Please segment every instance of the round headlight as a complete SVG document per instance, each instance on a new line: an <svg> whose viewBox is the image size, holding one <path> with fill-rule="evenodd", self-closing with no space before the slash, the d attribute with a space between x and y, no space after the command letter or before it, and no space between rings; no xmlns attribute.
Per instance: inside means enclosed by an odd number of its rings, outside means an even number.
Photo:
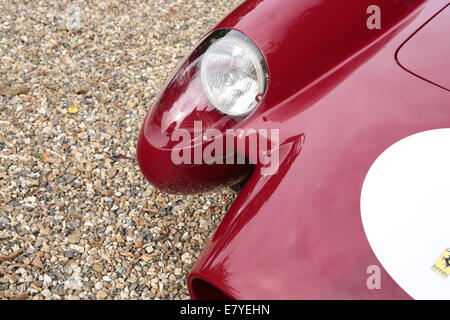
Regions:
<svg viewBox="0 0 450 320"><path fill-rule="evenodd" d="M233 116L245 116L255 109L259 102L260 98L265 92L267 84L267 75L265 63L261 53L252 41L237 31L232 31L224 37L213 43L204 54L201 65L201 81L203 89L210 102L221 112Z"/></svg>

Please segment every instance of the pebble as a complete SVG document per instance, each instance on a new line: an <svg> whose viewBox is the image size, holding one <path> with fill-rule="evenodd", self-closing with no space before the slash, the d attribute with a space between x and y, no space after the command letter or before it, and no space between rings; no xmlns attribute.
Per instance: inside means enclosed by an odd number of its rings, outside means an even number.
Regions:
<svg viewBox="0 0 450 320"><path fill-rule="evenodd" d="M52 294L50 290L46 289L44 289L41 293L43 297L48 298L52 297Z"/></svg>
<svg viewBox="0 0 450 320"><path fill-rule="evenodd" d="M50 285L51 283L52 285L52 281L53 281L51 277L46 274L43 277L43 286L45 287Z"/></svg>
<svg viewBox="0 0 450 320"><path fill-rule="evenodd" d="M95 263L92 265L92 269L96 272L99 273L103 272L104 268L103 264L101 263Z"/></svg>
<svg viewBox="0 0 450 320"><path fill-rule="evenodd" d="M111 179L112 179L116 176L117 172L117 169L113 168L108 168L106 172L108 177Z"/></svg>
<svg viewBox="0 0 450 320"><path fill-rule="evenodd" d="M101 282L96 282L94 286L96 290L101 290L103 287L103 283Z"/></svg>
<svg viewBox="0 0 450 320"><path fill-rule="evenodd" d="M100 291L96 294L96 298L100 300L106 299L105 298L109 295L106 292L101 290L102 291Z"/></svg>
<svg viewBox="0 0 450 320"><path fill-rule="evenodd" d="M0 217L0 227L6 228L10 228L9 227L10 220L8 218L4 217Z"/></svg>

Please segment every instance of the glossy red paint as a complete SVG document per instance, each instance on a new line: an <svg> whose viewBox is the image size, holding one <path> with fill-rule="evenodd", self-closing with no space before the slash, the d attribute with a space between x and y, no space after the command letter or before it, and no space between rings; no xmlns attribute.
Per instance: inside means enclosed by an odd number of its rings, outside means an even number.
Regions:
<svg viewBox="0 0 450 320"><path fill-rule="evenodd" d="M413 34L448 4L445 0L417 1L362 1L330 1L311 0L307 1L260 0L245 2L217 26L217 30L227 28L239 30L253 40L265 56L270 76L268 90L260 106L248 117L235 122L232 126L247 129L280 129L280 169L276 175L262 176L260 164L256 164L254 170L189 276L189 288L193 298L278 299L406 299L411 298L382 270L382 290L369 290L366 286L368 265L381 265L370 248L363 229L359 208L362 183L370 166L384 150L398 140L417 132L450 126L450 97L447 91L404 70L396 61L397 51ZM174 172L166 156L170 148L155 147L148 143L149 130L162 137L165 133L160 127L147 119L143 127L138 148L139 162L144 173L152 182L160 183L163 178L188 184L191 190L196 185L185 180L197 179L196 184L211 178L209 186L217 185L231 175L226 168L200 166L197 172L188 173L183 167ZM365 26L367 5L378 4L382 10L382 30L368 30ZM430 39L424 36L422 46L431 46ZM196 116L202 119L202 113L196 108ZM432 63L425 59L422 68Z"/></svg>
<svg viewBox="0 0 450 320"><path fill-rule="evenodd" d="M142 172L154 185L163 190L173 193L196 193L208 190L208 191L221 186L233 185L240 182L251 173L252 169L251 165L228 165L224 164L206 165L207 164L199 165L175 165L171 159L171 150L158 149L149 142L142 133L137 144L137 157Z"/></svg>
<svg viewBox="0 0 450 320"><path fill-rule="evenodd" d="M399 51L398 55L398 59L400 63L405 69L423 79L439 86L446 90L450 90L450 67L447 72L443 72L448 64L450 53L449 37L450 33L450 7L448 6L434 17L430 22L425 25L405 43ZM425 43L428 45L423 45Z"/></svg>

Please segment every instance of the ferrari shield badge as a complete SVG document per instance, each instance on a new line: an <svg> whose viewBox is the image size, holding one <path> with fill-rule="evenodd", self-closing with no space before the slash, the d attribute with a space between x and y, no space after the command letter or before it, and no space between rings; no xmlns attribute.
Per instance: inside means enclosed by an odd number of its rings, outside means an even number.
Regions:
<svg viewBox="0 0 450 320"><path fill-rule="evenodd" d="M432 269L445 278L447 278L450 274L450 248L449 248L443 252L433 266Z"/></svg>

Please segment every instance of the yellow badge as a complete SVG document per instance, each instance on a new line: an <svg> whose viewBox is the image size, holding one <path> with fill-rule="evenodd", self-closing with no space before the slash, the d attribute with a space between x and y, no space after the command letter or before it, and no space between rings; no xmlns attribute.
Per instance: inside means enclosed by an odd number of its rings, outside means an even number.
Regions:
<svg viewBox="0 0 450 320"><path fill-rule="evenodd" d="M445 278L447 278L450 274L450 248L449 248L443 252L433 266L432 269Z"/></svg>

